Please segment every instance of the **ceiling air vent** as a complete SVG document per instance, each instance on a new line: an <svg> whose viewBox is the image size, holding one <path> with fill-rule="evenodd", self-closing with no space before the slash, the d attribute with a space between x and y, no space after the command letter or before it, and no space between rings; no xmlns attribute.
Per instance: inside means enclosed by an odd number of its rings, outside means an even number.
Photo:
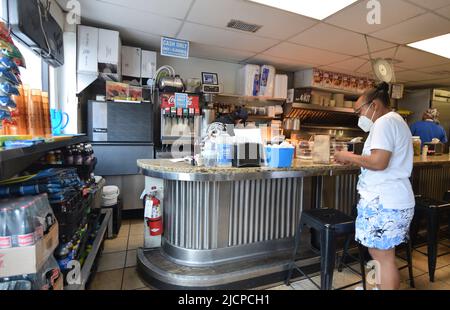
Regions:
<svg viewBox="0 0 450 310"><path fill-rule="evenodd" d="M232 19L227 25L228 28L236 29L238 30L255 33L255 32L259 30L262 26L253 24L246 23L242 21Z"/></svg>

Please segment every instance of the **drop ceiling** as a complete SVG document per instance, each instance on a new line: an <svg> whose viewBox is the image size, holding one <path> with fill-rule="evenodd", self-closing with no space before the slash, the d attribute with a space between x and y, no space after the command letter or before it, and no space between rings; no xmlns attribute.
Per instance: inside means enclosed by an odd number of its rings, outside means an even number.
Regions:
<svg viewBox="0 0 450 310"><path fill-rule="evenodd" d="M381 7L381 25L371 25L366 22L368 0L360 0L322 21L317 20L242 0L78 0L81 5L82 23L120 31L124 43L158 51L161 36L166 36L189 40L191 44L190 56L236 63L270 63L282 70L291 71L315 67L352 74L371 77L370 57L396 58L395 65L397 80L411 86L450 86L450 60L405 46L410 43L450 32L450 0L379 0ZM249 33L225 27L232 18L263 27L255 33ZM64 10L68 0L57 0ZM364 35L368 35L369 53Z"/></svg>

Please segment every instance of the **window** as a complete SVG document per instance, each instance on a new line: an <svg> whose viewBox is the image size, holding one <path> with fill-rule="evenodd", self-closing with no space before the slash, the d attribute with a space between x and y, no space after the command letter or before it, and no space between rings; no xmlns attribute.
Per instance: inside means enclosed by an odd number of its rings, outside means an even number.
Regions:
<svg viewBox="0 0 450 310"><path fill-rule="evenodd" d="M49 92L50 108L53 109L58 109L59 107L59 103L58 101L59 99L57 91L58 79L58 70L52 66L49 66Z"/></svg>
<svg viewBox="0 0 450 310"><path fill-rule="evenodd" d="M5 22L6 20L7 22L7 15L6 17L7 13L6 15L7 9L7 0L0 0L0 16L1 20Z"/></svg>
<svg viewBox="0 0 450 310"><path fill-rule="evenodd" d="M13 41L18 48L22 54L25 60L26 64L26 68L20 68L21 75L22 81L24 85L28 85L32 89L37 89L42 90L42 61L40 57L34 53L31 49L24 45L13 37Z"/></svg>

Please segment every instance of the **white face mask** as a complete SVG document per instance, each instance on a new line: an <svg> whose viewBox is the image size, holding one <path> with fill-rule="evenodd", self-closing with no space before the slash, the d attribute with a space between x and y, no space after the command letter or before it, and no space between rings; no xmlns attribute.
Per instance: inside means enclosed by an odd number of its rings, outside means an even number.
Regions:
<svg viewBox="0 0 450 310"><path fill-rule="evenodd" d="M375 110L374 112L371 119L370 119L365 115L364 115L359 118L358 125L365 133L370 132L371 128L373 127L374 123L372 120L375 114ZM373 103L369 106L369 107L367 111L369 111Z"/></svg>

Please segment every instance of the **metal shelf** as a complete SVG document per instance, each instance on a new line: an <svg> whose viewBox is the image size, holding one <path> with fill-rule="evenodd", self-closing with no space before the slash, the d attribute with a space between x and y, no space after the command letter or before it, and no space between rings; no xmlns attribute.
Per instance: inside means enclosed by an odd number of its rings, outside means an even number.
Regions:
<svg viewBox="0 0 450 310"><path fill-rule="evenodd" d="M331 88L318 87L314 86L315 87L298 87L301 89L309 89L318 91L331 93L336 94L343 94L347 96L358 97L359 97L364 93L357 93L346 90L337 89Z"/></svg>
<svg viewBox="0 0 450 310"><path fill-rule="evenodd" d="M45 154L50 151L66 147L70 145L88 142L87 136L75 136L73 137L59 141L46 142L28 147L14 148L0 148L0 180L2 181L11 178L27 168L42 157Z"/></svg>
<svg viewBox="0 0 450 310"><path fill-rule="evenodd" d="M307 110L319 111L334 112L345 113L354 114L354 110L351 108L331 107L327 107L313 104L293 103L291 108Z"/></svg>
<svg viewBox="0 0 450 310"><path fill-rule="evenodd" d="M103 241L112 217L112 209L103 209L102 211L105 215L103 219L102 223L99 229L91 250L81 270L81 283L69 285L64 288L64 290L84 290L87 282L91 274L91 271L100 248Z"/></svg>
<svg viewBox="0 0 450 310"><path fill-rule="evenodd" d="M247 104L268 105L278 105L282 104L286 102L286 99L278 98L271 98L255 96L244 96L233 94L219 94L215 95L216 98L220 98L220 102L222 103L231 104Z"/></svg>
<svg viewBox="0 0 450 310"><path fill-rule="evenodd" d="M257 115L249 115L248 117L249 121L250 119L257 120L281 120L281 117L273 117Z"/></svg>

